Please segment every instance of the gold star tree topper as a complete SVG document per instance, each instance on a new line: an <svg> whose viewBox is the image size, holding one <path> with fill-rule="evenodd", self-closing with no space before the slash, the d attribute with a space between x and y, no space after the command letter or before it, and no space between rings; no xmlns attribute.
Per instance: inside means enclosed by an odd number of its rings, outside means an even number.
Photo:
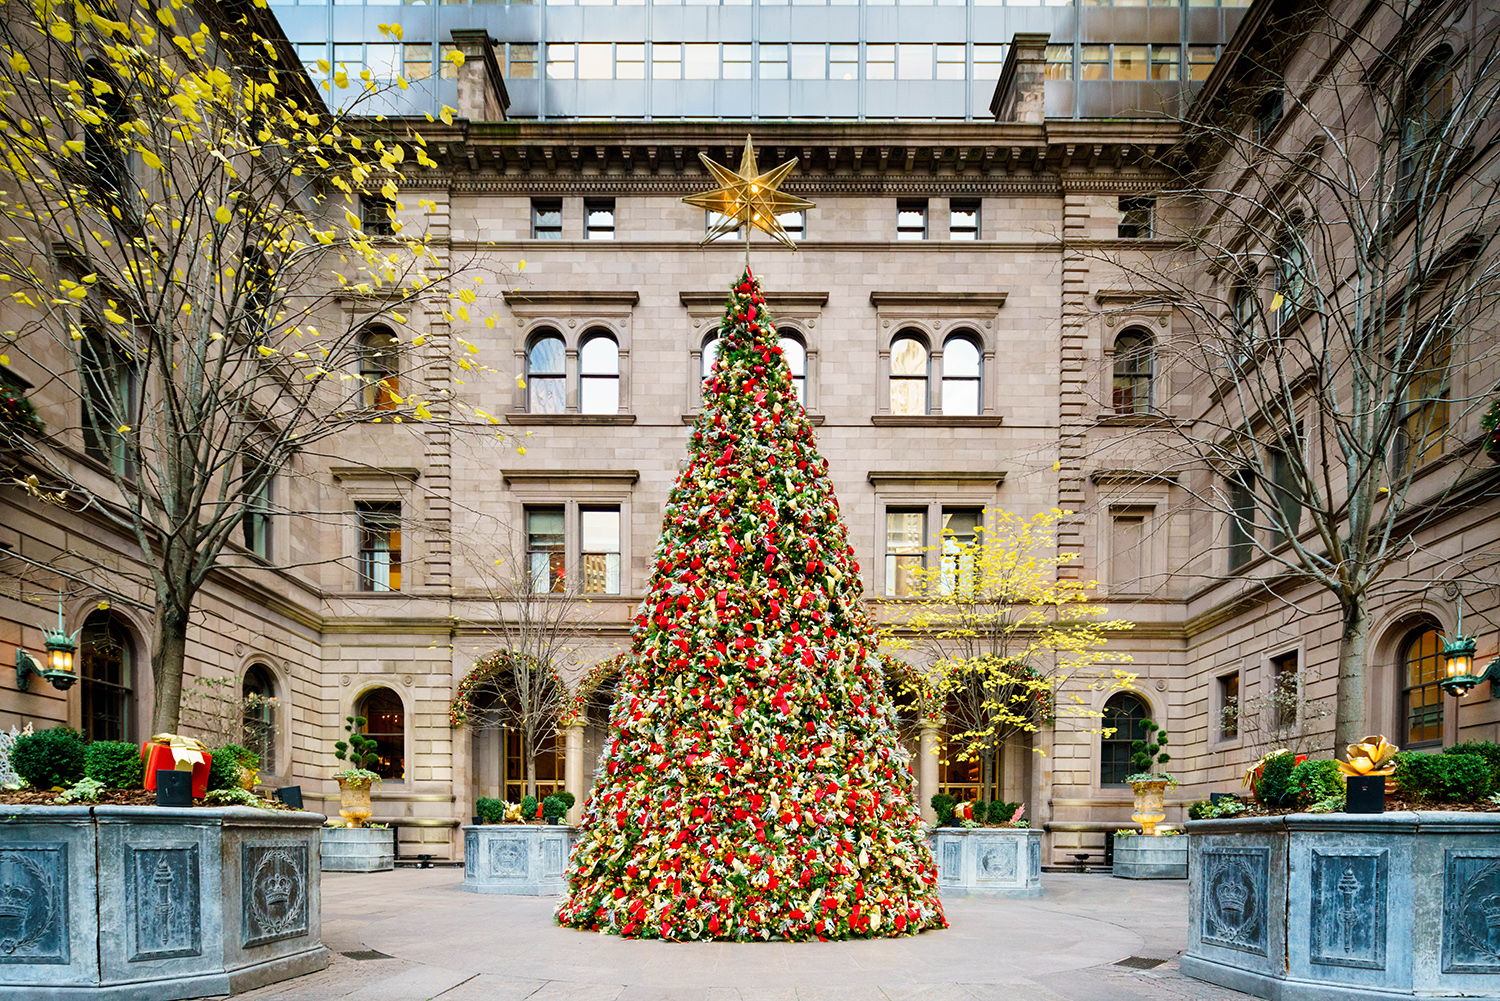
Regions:
<svg viewBox="0 0 1500 1001"><path fill-rule="evenodd" d="M719 217L702 242L707 243L746 224L761 230L795 252L796 246L778 219L779 214L815 206L813 202L782 192L777 188L797 165L796 157L763 174L759 170L751 138L747 135L740 170L736 173L700 153L700 158L722 186L715 190L682 198L683 202L717 213Z"/></svg>

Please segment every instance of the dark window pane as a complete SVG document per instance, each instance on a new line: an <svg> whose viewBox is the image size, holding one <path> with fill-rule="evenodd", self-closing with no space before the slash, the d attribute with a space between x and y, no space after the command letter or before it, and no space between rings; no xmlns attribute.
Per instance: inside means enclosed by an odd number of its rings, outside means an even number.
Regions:
<svg viewBox="0 0 1500 1001"><path fill-rule="evenodd" d="M379 758L370 769L386 779L405 779L405 744L404 711L401 701L395 694L385 689L377 689L365 695L360 701L356 714L366 719L364 735L376 741Z"/></svg>

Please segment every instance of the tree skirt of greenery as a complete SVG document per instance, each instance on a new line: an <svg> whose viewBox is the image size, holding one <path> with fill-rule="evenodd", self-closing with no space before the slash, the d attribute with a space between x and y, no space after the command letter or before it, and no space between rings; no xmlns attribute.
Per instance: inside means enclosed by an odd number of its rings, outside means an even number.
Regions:
<svg viewBox="0 0 1500 1001"><path fill-rule="evenodd" d="M909 756L900 743L845 523L757 283L747 269L732 290L720 329L717 364L704 386L704 408L690 439L688 461L669 497L647 595L635 619L633 645L613 708L599 774L568 869L569 889L556 912L560 924L642 938L750 940L897 936L945 926L934 863L913 798Z"/></svg>

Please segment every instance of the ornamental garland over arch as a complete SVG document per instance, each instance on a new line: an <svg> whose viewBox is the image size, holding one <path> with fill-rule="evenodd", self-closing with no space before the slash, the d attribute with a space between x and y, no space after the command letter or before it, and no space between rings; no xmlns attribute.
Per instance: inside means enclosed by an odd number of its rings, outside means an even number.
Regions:
<svg viewBox="0 0 1500 1001"><path fill-rule="evenodd" d="M629 653L625 652L594 664L583 676L572 690L559 721L560 726L582 725L587 721L587 703L602 687L620 676L629 657Z"/></svg>
<svg viewBox="0 0 1500 1001"><path fill-rule="evenodd" d="M473 712L472 698L479 687L510 668L509 658L525 656L508 650L499 650L474 663L473 667L460 682L456 693L450 703L449 715L450 727L456 728L469 723ZM587 702L600 688L619 675L629 654L623 653L594 664L569 691L566 703L559 717L558 726L578 725L585 722ZM558 682L568 688L559 675Z"/></svg>
<svg viewBox="0 0 1500 1001"><path fill-rule="evenodd" d="M451 728L456 728L469 722L474 709L472 701L475 691L484 684L510 669L514 658L530 657L510 650L500 649L475 662L473 667L460 682L456 693L450 704L449 716Z"/></svg>

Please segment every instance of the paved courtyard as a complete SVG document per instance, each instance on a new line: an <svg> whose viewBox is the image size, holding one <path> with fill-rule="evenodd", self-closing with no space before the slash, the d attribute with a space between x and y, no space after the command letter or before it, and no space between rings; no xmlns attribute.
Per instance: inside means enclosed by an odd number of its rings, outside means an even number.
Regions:
<svg viewBox="0 0 1500 1001"><path fill-rule="evenodd" d="M1102 875L1044 874L1044 899L1031 901L944 900L951 929L898 940L787 944L668 943L635 941L559 928L550 921L556 898L485 896L462 893L460 869L406 870L374 874L323 875L323 937L334 956L328 970L237 997L302 1001L360 997L361 1001L791 1001L1174 1001L1234 1001L1247 996L1184 978L1178 971L1178 957L1186 942L1186 882L1134 882Z"/></svg>

